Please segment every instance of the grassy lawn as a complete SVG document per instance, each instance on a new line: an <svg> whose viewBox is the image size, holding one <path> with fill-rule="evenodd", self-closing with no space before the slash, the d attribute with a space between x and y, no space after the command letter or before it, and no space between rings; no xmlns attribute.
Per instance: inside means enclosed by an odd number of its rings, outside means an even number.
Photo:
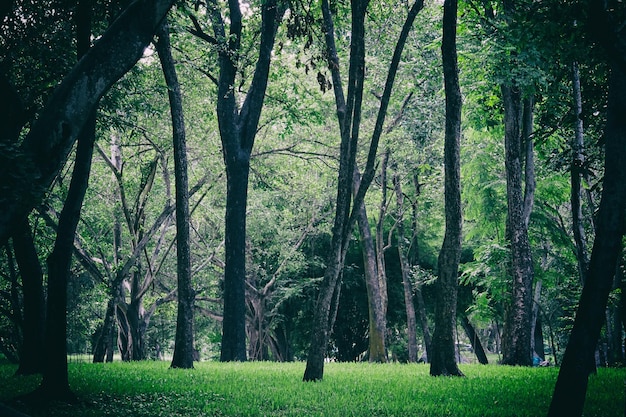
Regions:
<svg viewBox="0 0 626 417"><path fill-rule="evenodd" d="M115 363L109 364L69 363L70 385L81 401L74 405L52 404L44 409L31 404L10 403L13 397L33 390L40 382L40 377L14 377L15 365L0 364L0 402L8 402L14 407L33 416L130 416L134 417L163 416L451 416L473 417L542 416L546 414L558 370L554 368L519 368L496 366L465 365L461 367L466 378L430 378L427 365L332 363L326 365L324 381L316 383L301 383L305 365L301 363L223 363L209 362L195 363L195 370L172 370L167 362ZM624 415L624 385L626 369L601 369L591 378L584 416L612 417Z"/></svg>

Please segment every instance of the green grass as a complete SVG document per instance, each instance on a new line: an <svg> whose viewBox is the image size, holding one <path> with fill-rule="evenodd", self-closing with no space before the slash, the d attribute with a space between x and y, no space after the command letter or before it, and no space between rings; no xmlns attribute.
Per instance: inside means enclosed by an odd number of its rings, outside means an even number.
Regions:
<svg viewBox="0 0 626 417"><path fill-rule="evenodd" d="M107 364L69 363L70 385L81 401L75 405L54 404L43 409L30 404L12 404L16 408L35 416L146 416L368 416L452 416L473 417L541 416L546 414L558 370L554 368L523 368L471 365L461 366L466 378L429 377L427 365L418 365L350 363L346 364L331 363L326 365L324 381L316 383L301 383L305 365L301 363L197 363L194 370L170 370L167 362L116 363ZM624 408L624 383L626 371L622 369L599 369L598 375L591 377L584 416L622 416ZM29 392L38 386L39 377L14 377L15 366L3 364L0 368L0 402L9 402L15 396Z"/></svg>

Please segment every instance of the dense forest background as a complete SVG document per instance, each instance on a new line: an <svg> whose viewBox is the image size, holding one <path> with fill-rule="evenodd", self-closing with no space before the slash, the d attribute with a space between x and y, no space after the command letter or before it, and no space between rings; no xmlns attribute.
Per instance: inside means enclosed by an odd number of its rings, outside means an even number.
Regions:
<svg viewBox="0 0 626 417"><path fill-rule="evenodd" d="M30 336L43 342L44 300L51 271L75 177L90 180L65 253L71 253L66 289L67 305L66 349L68 354L89 355L94 361L172 359L178 339L181 266L178 180L175 165L182 160L172 136L172 91L179 89L184 121L188 199L188 260L191 291L184 294L192 305L193 360L306 360L333 250L339 200L357 190L369 171L374 175L349 231L329 318L332 330L325 356L336 361L429 361L441 264L440 251L446 230L445 173L452 170L444 156L447 111L442 61L443 1L426 1L418 11L407 36L381 129L379 121L392 56L412 5L404 1L352 1L175 2L166 22L135 63L106 93L88 118L93 130L90 168L80 173L82 135L66 156L55 147L42 154L41 164L59 164L47 186L24 196L19 184L39 181L19 158L59 84L127 6L126 1L16 0L7 2L0 16L0 69L2 118L1 173L18 181L2 188L3 200L26 199L33 208L26 222L16 221L6 233L0 257L0 352L11 361L23 362ZM456 49L462 108L459 169L463 222L453 334L457 362L469 361L559 365L568 342L590 258L604 178L604 127L607 121L610 64L592 37L587 3L550 1L463 1L457 6ZM624 253L618 259L593 366L616 366L624 364ZM341 192L344 127L337 96L337 75L344 75L346 96L359 91L354 163L347 192ZM524 322L516 323L508 317L519 307L515 283L518 228L527 234L529 268L525 274ZM513 159L520 165L521 222L512 221L510 173ZM370 340L381 324L374 321L376 296L383 311L382 357ZM517 325L531 338L521 361L513 350ZM236 342L239 323L231 317L243 305L245 352ZM327 10L333 14L336 61L329 54ZM248 169L243 199L234 197L237 174ZM174 85L164 77L168 52L176 65ZM517 126L517 156L507 146L511 126ZM225 298L240 291L242 303L230 311ZM233 206L243 213L243 228L235 229ZM368 140L378 132L380 140L372 158ZM356 40L361 42L363 65L355 63ZM356 33L359 3L362 9L363 31ZM239 277L240 287L231 287L229 276ZM40 304L35 318L28 303ZM230 252L238 239L242 251Z"/></svg>

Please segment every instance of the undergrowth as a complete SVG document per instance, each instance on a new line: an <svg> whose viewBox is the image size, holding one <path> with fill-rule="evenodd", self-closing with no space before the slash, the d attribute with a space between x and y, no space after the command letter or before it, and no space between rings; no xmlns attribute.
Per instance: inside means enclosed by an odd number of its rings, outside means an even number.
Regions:
<svg viewBox="0 0 626 417"><path fill-rule="evenodd" d="M558 370L554 368L530 368L471 365L462 366L465 378L429 377L427 365L347 363L330 363L325 366L324 381L304 384L301 380L304 369L304 363L224 363L208 362L196 363L193 370L169 369L168 362L145 362L105 364L69 363L70 386L79 399L77 404L50 404L44 407L13 400L18 396L34 390L40 382L39 376L21 377L13 376L16 366L0 364L0 401L32 416L82 416L86 417L115 416L149 417L162 416L368 416L388 416L533 417L546 415ZM610 417L623 415L625 369L599 369L597 375L591 377L584 416Z"/></svg>

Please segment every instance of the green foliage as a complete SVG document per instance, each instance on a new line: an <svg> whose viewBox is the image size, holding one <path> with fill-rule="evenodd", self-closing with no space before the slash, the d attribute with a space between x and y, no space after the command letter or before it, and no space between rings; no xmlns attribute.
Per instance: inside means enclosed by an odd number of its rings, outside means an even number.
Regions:
<svg viewBox="0 0 626 417"><path fill-rule="evenodd" d="M324 381L317 383L300 382L304 364L240 363L200 363L192 370L170 370L163 361L138 363L88 364L70 363L70 383L81 401L75 405L54 404L44 410L33 404L22 404L18 407L35 417L46 415L51 417L79 415L89 417L109 415L160 416L399 416L409 415L432 416L532 417L545 414L557 373L555 368L530 368L463 365L464 378L431 378L426 365L372 364L327 364ZM622 415L624 402L623 381L625 374L622 369L600 369L597 375L591 377L584 416L612 417ZM36 386L39 377L12 377L15 366L0 365L0 401L5 401Z"/></svg>

